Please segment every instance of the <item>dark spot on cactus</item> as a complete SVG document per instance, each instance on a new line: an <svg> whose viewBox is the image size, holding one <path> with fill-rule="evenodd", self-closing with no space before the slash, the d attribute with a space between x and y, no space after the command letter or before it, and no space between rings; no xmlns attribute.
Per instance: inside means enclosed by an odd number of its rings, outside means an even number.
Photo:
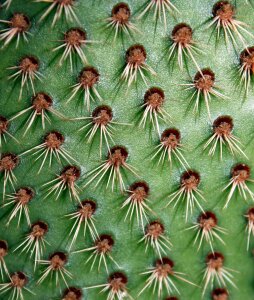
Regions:
<svg viewBox="0 0 254 300"><path fill-rule="evenodd" d="M45 146L49 149L53 149L51 150L58 149L59 149L64 142L65 139L63 135L60 133L56 131L52 131L45 136L44 140Z"/></svg>
<svg viewBox="0 0 254 300"><path fill-rule="evenodd" d="M173 296L172 297L168 297L164 300L179 300L179 298Z"/></svg>
<svg viewBox="0 0 254 300"><path fill-rule="evenodd" d="M248 165L244 164L238 164L234 166L231 171L231 176L236 179L234 180L238 183L240 183L244 182L250 178L250 167Z"/></svg>
<svg viewBox="0 0 254 300"><path fill-rule="evenodd" d="M221 137L228 137L230 136L234 126L233 121L233 120L230 116L224 115L226 116L221 116L216 119L213 123L213 129L214 133Z"/></svg>
<svg viewBox="0 0 254 300"><path fill-rule="evenodd" d="M76 0L54 0L55 3L65 6L64 5L68 6L66 5L73 5L75 1Z"/></svg>
<svg viewBox="0 0 254 300"><path fill-rule="evenodd" d="M22 73L27 73L31 74L37 72L39 69L39 60L36 58L32 56L29 56L22 58L19 64L19 67Z"/></svg>
<svg viewBox="0 0 254 300"><path fill-rule="evenodd" d="M2 116L0 116L0 135L3 134L8 130L9 124L8 120L4 117Z"/></svg>
<svg viewBox="0 0 254 300"><path fill-rule="evenodd" d="M160 139L162 143L163 143L165 147L171 147L169 148L174 149L179 146L181 137L181 135L180 131L174 128L170 128L165 130L164 130L162 134L161 135L161 139Z"/></svg>
<svg viewBox="0 0 254 300"><path fill-rule="evenodd" d="M64 168L61 173L61 177L63 181L69 184L71 184L78 180L80 178L81 172L79 168L75 166L68 166Z"/></svg>
<svg viewBox="0 0 254 300"><path fill-rule="evenodd" d="M240 63L244 70L250 70L251 74L254 74L254 47L250 47L243 50L240 55Z"/></svg>
<svg viewBox="0 0 254 300"><path fill-rule="evenodd" d="M67 263L68 259L66 254L62 252L55 252L49 257L50 265L53 270L58 270L63 268L66 263Z"/></svg>
<svg viewBox="0 0 254 300"><path fill-rule="evenodd" d="M65 33L64 38L64 42L69 45L75 47L79 47L85 42L86 38L86 33L83 29L77 28L71 28Z"/></svg>
<svg viewBox="0 0 254 300"><path fill-rule="evenodd" d="M129 190L133 198L133 201L137 202L141 202L145 200L147 197L149 193L150 188L149 187L147 183L143 181L137 181L139 182L134 182L129 188Z"/></svg>
<svg viewBox="0 0 254 300"><path fill-rule="evenodd" d="M200 182L200 174L198 172L191 170L187 170L189 171L184 172L181 177L181 183L185 188L186 190L191 191L197 188Z"/></svg>
<svg viewBox="0 0 254 300"><path fill-rule="evenodd" d="M99 126L102 125L106 126L109 122L110 123L113 117L113 113L111 108L109 106L103 105L101 106L97 106L99 107L95 108L92 114L93 119L93 123L99 125Z"/></svg>
<svg viewBox="0 0 254 300"><path fill-rule="evenodd" d="M118 167L124 165L126 161L128 156L128 152L126 148L122 146L115 146L111 148L109 153L108 154L108 159L113 166Z"/></svg>
<svg viewBox="0 0 254 300"><path fill-rule="evenodd" d="M6 154L2 154L0 161L0 172L9 171L11 171L15 169L19 163L19 157L17 155L10 153L4 153Z"/></svg>
<svg viewBox="0 0 254 300"><path fill-rule="evenodd" d="M103 254L107 253L111 251L113 246L114 246L114 242L113 238L109 235L103 234L104 235L100 235L99 239L95 242L95 244L97 248L97 252Z"/></svg>
<svg viewBox="0 0 254 300"><path fill-rule="evenodd" d="M78 209L80 214L82 215L83 220L89 218L91 218L94 213L95 213L97 206L95 202L91 200L84 200L80 203L83 205L79 205Z"/></svg>
<svg viewBox="0 0 254 300"><path fill-rule="evenodd" d="M146 106L150 106L152 109L157 110L162 106L165 100L165 95L163 90L159 88L155 87L153 87L146 91L146 92L144 96L144 102L148 105Z"/></svg>
<svg viewBox="0 0 254 300"><path fill-rule="evenodd" d="M223 288L217 288L213 290L211 296L212 296L212 300L228 300L229 298L229 294L227 290Z"/></svg>
<svg viewBox="0 0 254 300"><path fill-rule="evenodd" d="M254 207L253 207L249 209L246 215L246 217L247 217L249 222L254 224Z"/></svg>
<svg viewBox="0 0 254 300"><path fill-rule="evenodd" d="M108 279L108 283L109 283L112 290L116 292L125 290L126 286L127 282L128 284L128 279L126 275L124 273L120 272L116 272L112 274L111 274Z"/></svg>
<svg viewBox="0 0 254 300"><path fill-rule="evenodd" d="M127 50L126 55L126 63L135 66L140 66L144 64L146 60L147 56L146 51L144 47L145 46L139 45L141 44L137 44L132 46Z"/></svg>
<svg viewBox="0 0 254 300"><path fill-rule="evenodd" d="M85 67L81 72L79 76L79 82L81 86L85 89L93 87L99 80L100 75L98 71L93 67Z"/></svg>
<svg viewBox="0 0 254 300"><path fill-rule="evenodd" d="M214 17L218 17L221 21L225 21L227 22L231 21L234 17L235 13L235 7L228 1L220 1L214 4L212 12Z"/></svg>
<svg viewBox="0 0 254 300"><path fill-rule="evenodd" d="M23 187L19 189L18 189L15 194L16 202L18 202L23 205L26 205L34 198L35 194L35 193L31 188L27 187Z"/></svg>
<svg viewBox="0 0 254 300"><path fill-rule="evenodd" d="M37 93L32 99L32 104L34 109L37 113L37 115L39 115L41 114L43 110L49 110L52 105L53 105L53 101L51 97L48 94L44 93Z"/></svg>
<svg viewBox="0 0 254 300"><path fill-rule="evenodd" d="M206 68L208 69L202 69L201 72L197 72L194 78L194 84L196 88L197 89L205 92L209 92L214 85L215 80L215 76L214 72L210 69Z"/></svg>
<svg viewBox="0 0 254 300"><path fill-rule="evenodd" d="M207 255L206 260L207 265L211 268L217 271L223 267L224 262L224 258L223 254L222 254L218 252L214 252Z"/></svg>
<svg viewBox="0 0 254 300"><path fill-rule="evenodd" d="M34 238L40 238L44 236L45 236L48 231L48 227L47 223L40 221L37 222L32 224L31 229L31 233Z"/></svg>
<svg viewBox="0 0 254 300"><path fill-rule="evenodd" d="M0 262L3 258L3 257L7 255L8 251L8 245L6 241L2 240L0 240Z"/></svg>
<svg viewBox="0 0 254 300"><path fill-rule="evenodd" d="M164 232L165 230L164 226L161 222L157 221L154 221L150 223L146 226L145 234L146 232L146 236L147 235L151 236L152 239L156 239L161 236Z"/></svg>
<svg viewBox="0 0 254 300"><path fill-rule="evenodd" d="M64 291L62 300L81 300L83 294L81 289L74 287L70 287Z"/></svg>
<svg viewBox="0 0 254 300"><path fill-rule="evenodd" d="M208 231L209 231L213 228L216 227L217 223L217 219L216 215L212 212L207 211L207 212L201 214L198 218L198 222L200 227L205 230Z"/></svg>
<svg viewBox="0 0 254 300"><path fill-rule="evenodd" d="M113 7L111 14L112 18L112 20L117 22L121 24L122 25L127 24L129 21L131 14L130 8L129 8L128 4L122 2L117 4Z"/></svg>
<svg viewBox="0 0 254 300"><path fill-rule="evenodd" d="M183 47L185 47L192 43L192 38L193 32L192 28L188 25L184 23L180 23L173 28L172 33L172 39L175 43L179 44Z"/></svg>
<svg viewBox="0 0 254 300"><path fill-rule="evenodd" d="M22 272L18 271L11 275L11 285L16 288L19 289L21 289L27 284L28 280L27 276Z"/></svg>
<svg viewBox="0 0 254 300"><path fill-rule="evenodd" d="M30 22L29 18L25 15L21 13L14 13L11 19L10 20L10 27L15 28L20 33L27 31L29 28L31 23Z"/></svg>
<svg viewBox="0 0 254 300"><path fill-rule="evenodd" d="M165 278L169 276L167 275L173 275L174 273L173 269L174 265L174 262L170 259L166 257L164 257L161 259L156 260L155 265L156 272L160 278Z"/></svg>

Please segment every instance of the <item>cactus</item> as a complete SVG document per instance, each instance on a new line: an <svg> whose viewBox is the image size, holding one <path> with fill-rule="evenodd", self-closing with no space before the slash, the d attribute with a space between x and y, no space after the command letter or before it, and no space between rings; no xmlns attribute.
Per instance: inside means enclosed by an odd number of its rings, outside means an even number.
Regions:
<svg viewBox="0 0 254 300"><path fill-rule="evenodd" d="M252 115L254 58L253 1L165 0L128 0L124 2L99 0L8 0L1 3L0 32L1 53L0 152L1 195L0 266L0 299L73 299L193 299L253 299L254 192L253 181L252 137L253 129Z"/></svg>

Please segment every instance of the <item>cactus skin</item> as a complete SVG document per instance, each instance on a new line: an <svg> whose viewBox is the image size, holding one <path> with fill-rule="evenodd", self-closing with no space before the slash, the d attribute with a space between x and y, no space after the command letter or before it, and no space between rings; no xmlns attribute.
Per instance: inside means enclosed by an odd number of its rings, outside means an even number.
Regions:
<svg viewBox="0 0 254 300"><path fill-rule="evenodd" d="M199 172L202 178L200 186L207 202L202 203L204 209L215 213L219 221L219 225L229 231L223 238L225 245L215 241L214 250L224 253L226 266L239 272L234 274L234 281L238 289L227 286L231 299L242 299L251 300L253 296L253 254L254 238L250 242L250 250L246 252L247 236L245 232L246 220L244 216L253 204L249 196L246 203L241 197L234 195L227 209L222 210L228 194L221 191L229 181L231 167L237 163L247 163L251 168L254 179L253 139L253 89L245 99L242 92L233 85L239 80L235 73L243 47L240 43L236 52L230 46L228 52L222 38L218 43L216 53L214 37L208 42L211 31L205 29L204 22L211 17L212 6L216 1L202 0L188 1L182 0L174 1L180 13L176 20L167 13L167 29L165 34L164 24L159 22L154 35L155 24L150 13L146 19L137 20L133 16L132 21L143 34L134 34L134 41L128 38L106 43L107 32L100 29L117 1L95 0L77 1L77 15L81 23L67 23L64 19L51 28L52 14L39 24L38 21L47 4L30 1L13 0L9 10L1 9L0 19L7 20L13 12L21 12L28 15L32 22L28 44L21 40L16 50L14 41L1 50L0 85L1 96L0 113L8 118L31 105L32 89L25 89L19 102L19 87L6 78L12 73L6 68L16 65L19 59L27 55L38 57L41 63L40 70L44 78L35 82L35 91L48 93L54 100L55 109L65 116L73 118L89 115L86 108L81 106L77 96L67 104L71 91L83 66L79 59L71 72L68 60L60 67L52 49L59 45L58 40L62 39L62 32L79 25L86 30L89 40L102 41L102 45L92 44L86 52L88 63L98 69L101 76L98 88L103 101L90 102L92 109L101 104L110 105L118 122L133 123L147 88L140 78L136 87L130 87L126 95L126 84L116 93L116 74L124 65L125 51L132 45L138 43L143 44L147 52L147 62L156 72L158 76L150 76L149 87L157 86L163 89L166 96L164 107L172 118L172 123L160 123L160 131L172 127L179 128L186 151L185 157L191 167ZM211 252L209 245L202 246L199 252L192 243L195 232L184 230L197 220L200 210L196 207L186 224L183 206L178 210L166 206L169 200L167 196L178 188L180 176L184 169L174 164L171 170L165 163L162 168L151 161L151 154L158 142L158 133L154 130L140 128L136 126L117 126L114 136L115 143L127 147L129 154L128 162L137 168L141 179L149 183L151 207L162 221L173 247L167 254L175 262L176 270L187 274L187 279L201 286L196 288L181 281L176 282L181 294L178 299L202 299L202 279L206 255ZM176 23L187 22L194 30L195 40L199 42L199 47L207 54L195 56L201 68L211 68L216 76L216 83L228 99L212 99L210 106L212 121L222 115L230 115L234 121L234 133L242 142L244 151L249 160L242 156L233 157L225 150L221 162L217 154L212 158L202 151L202 143L211 136L211 127L204 103L201 104L200 116L195 118L192 112L193 107L188 108L189 94L180 85L194 77L197 71L195 66L189 59L187 71L180 72L177 62L172 68L163 56L165 47L169 46L165 37L169 35ZM120 266L120 270L109 259L108 266L110 273L124 271L128 278L128 290L134 299L145 284L146 277L140 275L158 258L151 249L145 254L145 246L137 243L142 237L142 228L124 221L125 211L119 209L127 196L121 194L119 190L113 192L91 186L85 188L80 194L81 200L93 199L98 207L95 214L97 231L101 234L111 234L116 242L111 254ZM18 181L17 188L28 186L35 190L35 196L29 205L31 222L44 221L49 226L46 238L49 243L44 251L43 260L56 251L68 252L67 237L72 224L65 216L75 211L76 203L72 203L67 195L61 196L56 202L53 195L44 200L45 190L41 186L52 179L61 171L62 167L55 161L51 168L45 168L37 175L39 164L35 165L30 156L21 158L15 172ZM79 163L83 175L100 164L99 139L91 147L82 140L78 122L65 121L53 116L53 122L43 130L39 121L24 138L22 126L25 116L11 122L9 131L19 140L20 145L7 136L7 143L3 143L1 153L11 152L19 154L41 143L45 133L56 130L65 135L65 148ZM23 217L17 230L17 219L5 228L10 210L6 208L0 208L0 239L8 241L9 251L4 260L10 273L22 270L28 277L28 286L37 296L24 291L25 300L62 299L64 284L61 291L47 280L40 285L36 284L45 266L39 266L34 274L34 262L24 253L12 252L30 231L26 221ZM69 254L67 268L74 276L68 280L69 285L82 288L106 283L108 276L103 267L98 274L96 267L90 273L90 266L84 264L90 253ZM253 8L243 0L237 2L237 17L253 27ZM81 232L72 251L88 247L93 244L89 234L84 239ZM98 289L84 290L84 299L105 299L105 294L98 294ZM131 10L135 13L145 1L127 0ZM155 299L147 290L138 299ZM211 299L212 288L208 287L203 299ZM129 174L126 187L138 179ZM108 149L104 147L102 153L104 160ZM2 294L0 299L8 299L7 294ZM251 47L254 40L247 37ZM163 295L165 299L169 296L164 290ZM7 194L13 193L8 187Z"/></svg>

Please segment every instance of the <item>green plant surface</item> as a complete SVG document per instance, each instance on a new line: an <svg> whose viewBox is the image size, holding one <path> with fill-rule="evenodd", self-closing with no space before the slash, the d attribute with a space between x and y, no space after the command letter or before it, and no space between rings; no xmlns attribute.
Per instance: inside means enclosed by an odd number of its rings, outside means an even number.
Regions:
<svg viewBox="0 0 254 300"><path fill-rule="evenodd" d="M168 252L168 256L174 260L176 270L187 274L186 278L201 287L197 288L180 281L176 283L181 293L180 299L201 299L203 283L202 278L205 265L205 258L210 249L207 244L197 251L197 245L193 246L194 232L185 230L195 222L200 212L196 207L186 224L184 211L174 209L172 205L165 208L168 201L167 196L177 188L183 168L173 165L171 170L169 166L159 167L151 161L151 154L158 142L158 136L153 129L151 135L148 129L139 128L135 123L135 118L147 87L139 79L137 87L133 86L127 89L125 85L117 92L117 73L124 65L125 50L134 43L140 43L147 49L147 62L157 72L157 76L151 76L148 87L157 86L164 90L166 97L165 108L172 118L172 123L165 124L161 123L161 130L173 126L180 129L186 151L184 155L192 168L201 173L201 188L207 201L202 204L205 210L213 210L218 217L219 225L229 231L223 238L225 245L215 241L215 249L223 253L226 259L226 266L237 271L234 275L235 288L228 286L231 300L253 299L253 281L254 275L252 251L246 251L245 214L251 203L251 198L246 203L241 197L234 195L227 210L223 208L227 196L222 190L230 178L231 167L238 162L244 162L254 169L253 148L253 90L243 102L243 94L233 85L238 79L233 71L239 63L239 55L243 47L226 49L224 42L220 41L215 51L215 40L208 42L211 31L205 29L205 22L211 15L212 4L216 1L202 0L187 1L183 0L175 1L181 13L174 18L169 15L166 33L160 21L154 33L155 23L150 14L146 20L137 20L134 14L133 21L142 33L134 35L134 41L126 39L123 46L121 40L104 42L108 34L103 29L103 20L110 15L111 7L118 2L111 0L105 1L79 0L77 4L77 15L90 40L98 42L90 45L86 51L90 64L98 68L101 76L99 88L104 104L110 105L118 122L132 123L134 126L118 126L114 138L116 143L127 147L129 154L129 163L137 168L140 178L148 182L151 191L149 197L152 209L157 213L154 219L158 218L163 221L168 236L173 245L172 251ZM0 112L8 118L30 105L32 92L25 90L20 103L18 101L19 87L6 78L12 73L7 68L16 64L21 57L28 54L37 56L41 62L42 82L36 81L35 88L37 92L41 91L49 93L55 101L55 108L64 115L71 118L89 115L78 103L78 96L67 104L71 89L82 67L80 61L71 73L68 61L60 67L52 49L57 46L62 33L75 25L60 21L51 29L52 15L41 23L37 22L46 5L29 1L14 0L8 11L1 9L0 19L8 19L11 13L18 11L27 14L32 20L31 36L28 44L22 41L16 50L14 42L1 50L0 75ZM203 151L201 145L211 134L211 125L203 102L201 106L200 116L195 118L192 112L193 107L188 107L189 95L181 85L194 76L196 72L195 66L189 61L189 75L185 68L181 72L176 64L171 71L163 54L167 44L167 37L175 25L185 21L195 29L194 35L205 55L197 55L197 61L202 68L209 67L215 72L217 83L228 100L213 99L210 104L212 120L221 115L227 114L233 117L235 126L234 133L242 141L244 150L249 159L240 156L233 158L229 152L225 151L221 162L217 154L212 158ZM139 274L152 265L157 256L151 251L145 252L145 245L138 243L142 236L142 230L135 222L133 226L124 221L124 211L120 210L121 204L126 197L118 190L112 191L90 185L81 192L81 199L94 198L98 205L96 213L96 227L99 233L110 233L115 239L115 246L112 255L129 278L128 288L134 300L145 284L146 276ZM55 251L67 251L68 234L72 223L64 216L74 211L76 206L67 196L62 196L56 201L54 195L44 199L45 190L42 185L55 177L63 167L54 162L52 168L46 167L37 175L39 164L35 164L32 156L24 156L15 172L19 186L31 186L36 192L36 196L29 206L31 221L43 220L49 224L49 231L46 238L50 245L46 247L44 257ZM82 175L100 164L98 139L91 147L85 142L77 131L81 123L62 120L57 118L43 131L39 122L23 138L25 115L12 122L10 132L20 141L20 145L9 139L3 146L2 152L13 152L18 154L41 143L42 138L49 130L58 130L66 136L66 148L80 164ZM48 279L40 285L35 284L44 268L41 266L33 273L33 261L25 253L13 252L29 230L24 217L18 228L16 219L6 228L9 209L1 208L0 213L1 223L0 238L8 241L10 249L6 262L10 272L18 270L24 271L29 277L29 287L37 296L25 292L25 300L61 299L62 292ZM70 286L88 287L106 282L108 277L103 267L99 273L96 268L90 271L90 265L84 265L89 253L70 254L67 268L74 276L68 282ZM253 26L253 9L242 0L237 2L238 18ZM84 290L84 299L106 299L106 294L99 294L99 289ZM144 1L126 0L135 13ZM84 248L84 240L81 233L72 251ZM137 299L158 299L149 290ZM119 269L110 261L109 266L110 272ZM202 299L210 299L210 286ZM129 175L128 184L134 183L135 176ZM91 240L86 238L85 247L91 246ZM0 299L8 299L8 295L3 294ZM105 146L103 152L103 160L107 153ZM93 109L100 103L92 103ZM254 248L252 239L250 249Z"/></svg>

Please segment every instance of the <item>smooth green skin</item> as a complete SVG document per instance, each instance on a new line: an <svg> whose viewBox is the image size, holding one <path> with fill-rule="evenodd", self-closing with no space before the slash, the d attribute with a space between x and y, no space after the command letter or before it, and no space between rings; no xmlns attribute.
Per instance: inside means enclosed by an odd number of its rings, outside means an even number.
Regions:
<svg viewBox="0 0 254 300"><path fill-rule="evenodd" d="M146 47L148 55L147 63L156 70L158 75L152 78L150 85L164 88L167 99L164 107L172 117L173 124L161 124L161 130L172 125L180 129L182 133L182 141L187 150L185 156L192 167L200 172L202 178L201 187L207 200L202 206L207 210L214 210L219 220L219 225L229 231L223 238L226 244L215 243L215 249L225 254L227 267L237 270L234 280L238 289L228 286L232 300L244 299L249 300L253 299L253 258L250 251L246 252L246 234L244 230L246 222L243 216L251 203L250 199L246 202L239 197L233 197L228 209L222 210L227 196L220 191L229 180L230 168L235 162L245 162L254 167L252 156L253 110L253 91L244 103L242 94L234 89L233 82L238 78L231 74L238 62L237 54L242 50L241 45L235 53L231 46L227 51L222 39L215 53L215 43L213 39L208 43L210 32L201 24L209 18L213 1L205 0L185 1L185 0L174 1L181 12L176 21L168 15L167 34L163 30L163 25L159 23L154 36L154 23L151 15L144 21L133 20L143 34L135 35L136 42L141 43ZM184 212L170 207L164 209L167 202L166 196L177 188L182 169L174 165L172 170L166 165L162 168L152 165L149 156L158 142L158 137L153 130L151 138L148 131L137 127L118 127L114 137L117 144L125 145L129 151L129 163L137 168L141 178L149 183L151 206L165 225L168 235L174 246L169 255L175 262L175 270L186 273L189 280L201 286L197 288L179 281L176 283L181 293L180 299L201 299L204 264L206 254L210 251L207 244L197 253L197 246L192 245L193 231L185 231L196 219L200 212L197 208L185 224ZM29 1L14 0L9 11L1 10L1 19L9 18L11 12L20 11L29 15L33 22L29 44L22 42L17 50L14 43L1 50L0 86L1 94L1 114L9 117L30 105L31 91L25 91L21 101L17 102L19 88L6 78L11 73L5 68L15 65L22 55L30 54L38 56L42 64L41 71L45 77L42 83L36 82L36 91L44 91L50 93L55 100L57 110L70 117L87 116L86 110L81 111L81 106L76 106L77 96L67 105L68 93L82 67L80 62L72 74L67 61L61 68L52 60L54 56L51 50L57 45L63 31L76 25L60 21L52 30L50 26L53 14L43 23L38 24L38 19L46 5L33 3ZM173 73L169 71L166 59L162 59L166 37L176 23L185 21L196 29L194 37L207 55L198 55L198 61L201 67L211 67L216 74L217 84L229 99L225 100L214 99L211 103L212 120L221 114L229 114L234 118L235 126L234 134L242 140L249 161L241 157L233 159L228 152L224 152L223 160L219 161L218 155L212 159L202 149L200 145L212 132L203 102L200 117L195 119L191 108L186 112L188 105L188 95L179 85L190 79L186 71L180 72L176 64ZM89 39L103 42L91 46L86 50L90 63L98 68L101 74L99 88L105 104L112 105L116 118L121 122L132 122L147 88L139 81L138 89L130 88L127 94L125 86L113 99L112 93L116 84L115 75L124 64L124 54L127 47L135 42L127 40L124 49L120 41L104 44L107 34L103 30L103 21L110 13L112 7L117 1L97 1L88 0L77 2L77 14L88 34ZM139 274L152 265L156 257L152 251L145 253L144 245L137 244L143 233L135 224L132 229L128 222L123 222L124 212L119 209L125 197L120 195L119 191L112 192L90 186L81 193L82 198L91 197L97 201L99 209L96 213L96 225L99 232L113 234L116 242L112 255L129 277L128 287L134 299L144 285L146 277ZM52 179L62 169L56 162L51 169L46 167L37 176L38 164L34 166L34 160L30 157L23 158L15 173L18 179L18 186L32 186L37 192L36 197L29 206L31 221L44 220L50 225L46 240L50 243L45 252L44 259L51 253L58 250L67 251L67 238L71 223L63 215L75 211L75 205L66 197L62 197L56 202L53 197L43 200L42 184ZM15 219L7 229L6 224L8 210L1 208L1 229L0 238L8 241L10 248L6 261L9 271L23 270L29 277L29 287L37 296L25 292L25 299L61 299L61 291L48 281L38 286L36 283L43 268L39 268L34 275L31 259L24 254L11 252L23 239L28 229L24 217L19 228ZM47 125L46 132L55 128L66 135L66 148L80 163L83 174L99 164L98 143L94 145L89 156L90 146L80 140L80 134L76 131L82 124L56 120L51 126ZM103 267L99 273L84 263L89 254L71 254L67 268L73 275L70 285L85 287L105 283L108 279ZM10 131L21 141L20 145L9 139L3 150L19 153L40 143L44 133L39 123L23 138L23 130L18 128L26 117L22 117L12 123ZM238 1L238 18L253 26L253 9L243 1ZM99 289L84 291L84 299L106 299L106 294L98 295ZM73 250L91 246L91 240L83 238L81 233ZM142 1L127 1L133 11L140 7ZM138 299L155 299L150 290ZM191 77L196 73L195 67L189 62ZM210 288L203 299L210 299ZM109 262L110 271L118 269ZM135 178L131 176L129 183L133 182ZM0 299L9 299L7 294ZM92 103L93 109L98 103ZM163 298L167 296L164 290ZM107 154L104 146L103 153ZM251 249L254 243L252 238Z"/></svg>

